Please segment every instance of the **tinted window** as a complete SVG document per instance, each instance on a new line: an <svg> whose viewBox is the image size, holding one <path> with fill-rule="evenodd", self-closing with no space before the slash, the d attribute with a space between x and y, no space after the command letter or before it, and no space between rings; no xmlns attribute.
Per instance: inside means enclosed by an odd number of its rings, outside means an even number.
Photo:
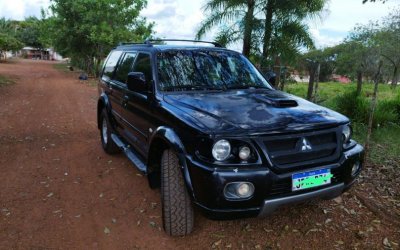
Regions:
<svg viewBox="0 0 400 250"><path fill-rule="evenodd" d="M122 53L122 51L113 51L115 52L111 52L111 53L108 57L104 66L104 69L102 77L103 80L108 80L111 78L115 68Z"/></svg>
<svg viewBox="0 0 400 250"><path fill-rule="evenodd" d="M184 90L202 88L214 88L218 89L222 88L270 88L269 84L246 58L237 53L232 53L224 51L202 51L170 50L158 54L157 60L159 83L162 90Z"/></svg>
<svg viewBox="0 0 400 250"><path fill-rule="evenodd" d="M152 73L151 63L149 54L139 53L135 64L133 70L135 72L141 72L145 74L147 84L148 84L153 80Z"/></svg>
<svg viewBox="0 0 400 250"><path fill-rule="evenodd" d="M126 83L128 73L132 71L132 67L134 60L136 56L136 53L126 53L123 59L117 68L115 75L115 80L120 81L118 82Z"/></svg>

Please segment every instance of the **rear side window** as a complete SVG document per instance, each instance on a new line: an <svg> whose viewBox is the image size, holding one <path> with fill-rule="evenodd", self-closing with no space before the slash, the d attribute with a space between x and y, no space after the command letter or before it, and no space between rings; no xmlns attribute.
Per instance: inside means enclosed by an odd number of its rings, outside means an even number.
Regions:
<svg viewBox="0 0 400 250"><path fill-rule="evenodd" d="M118 66L115 75L115 80L120 81L118 82L125 83L126 85L127 77L128 73L132 71L132 66L134 61L136 57L136 53L126 53L124 56L123 60L121 62Z"/></svg>
<svg viewBox="0 0 400 250"><path fill-rule="evenodd" d="M105 63L102 78L104 80L109 80L112 76L119 59L122 53L122 51L113 51L115 52L111 52L111 53L108 57Z"/></svg>
<svg viewBox="0 0 400 250"><path fill-rule="evenodd" d="M146 79L146 83L149 84L153 79L152 74L152 70L150 56L149 54L139 53L135 64L133 70L135 72L140 72L144 73Z"/></svg>

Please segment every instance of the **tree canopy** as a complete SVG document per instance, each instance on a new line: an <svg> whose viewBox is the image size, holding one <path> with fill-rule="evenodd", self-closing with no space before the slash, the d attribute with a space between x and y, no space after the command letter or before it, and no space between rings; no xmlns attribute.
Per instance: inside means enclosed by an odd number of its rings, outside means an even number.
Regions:
<svg viewBox="0 0 400 250"><path fill-rule="evenodd" d="M120 42L129 41L138 41L150 36L153 32L153 23L149 23L143 18L139 16L140 11L146 6L146 0L120 0L116 1L106 0L86 1L88 0L53 0L50 9L49 22L51 23L50 27L50 31L53 36L53 43L56 49L73 60L82 62L80 66L90 73L95 74L98 66L102 58L104 58L111 48Z"/></svg>
<svg viewBox="0 0 400 250"><path fill-rule="evenodd" d="M204 10L207 14L207 18L203 21L195 37L199 39L214 28L218 29L216 40L224 45L232 43L239 42L243 42L243 54L251 57L259 63L264 64L273 64L274 57L278 56L285 61L293 61L298 54L301 48L313 48L314 44L305 21L306 19L318 17L327 2L323 0L302 0L298 1L282 0L278 1L274 0L263 1L259 0L209 0L204 7Z"/></svg>
<svg viewBox="0 0 400 250"><path fill-rule="evenodd" d="M17 22L9 20L7 20L4 18L0 18L0 59L4 56L5 58L5 52L10 51L15 51L20 49L23 47L23 43L21 42L16 38L15 37L16 31L18 27Z"/></svg>

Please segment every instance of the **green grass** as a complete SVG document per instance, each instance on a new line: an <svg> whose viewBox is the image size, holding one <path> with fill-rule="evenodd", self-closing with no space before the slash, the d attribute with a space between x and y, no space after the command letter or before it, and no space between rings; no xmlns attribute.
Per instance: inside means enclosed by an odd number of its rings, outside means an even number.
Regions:
<svg viewBox="0 0 400 250"><path fill-rule="evenodd" d="M379 126L373 130L369 158L374 164L383 164L388 161L400 161L400 124L389 123L384 126ZM353 91L357 88L355 83L348 84L344 84L332 82L320 83L319 87L318 100L319 104L335 110L336 108L335 98L347 92ZM393 90L389 85L380 84L378 90L378 102L385 102L400 97L400 86ZM308 84L305 83L289 84L285 90L285 91L304 98L306 96ZM363 144L365 143L367 132L367 126L362 123L354 123L353 121L354 138L359 142ZM369 83L363 85L362 95L369 97L372 96L374 85Z"/></svg>
<svg viewBox="0 0 400 250"><path fill-rule="evenodd" d="M14 84L14 81L8 78L9 77L1 76L0 74L0 87L3 86Z"/></svg>
<svg viewBox="0 0 400 250"><path fill-rule="evenodd" d="M74 66L74 71L70 71L69 66L70 68L70 64L64 62L62 63L53 64L54 69L66 73L75 73L77 78L79 75L79 74L83 72L82 70L75 67ZM92 87L97 87L98 79L90 77L89 77L87 81L81 81L83 82L89 86Z"/></svg>
<svg viewBox="0 0 400 250"><path fill-rule="evenodd" d="M400 162L400 125L392 124L387 126L375 129L372 134L370 146L369 160L376 164L383 164L394 161L396 162ZM353 138L360 143L364 144L366 139L367 133L367 126L363 124L355 123L353 125L354 134Z"/></svg>
<svg viewBox="0 0 400 250"><path fill-rule="evenodd" d="M70 64L64 62L60 62L60 63L53 64L53 67L57 70L64 72L74 72L69 70Z"/></svg>
<svg viewBox="0 0 400 250"><path fill-rule="evenodd" d="M334 82L325 82L323 83L319 83L318 91L318 95L317 102L321 105L331 108L335 109L334 97L336 97L347 92L354 91L356 90L356 83L345 84ZM384 84L380 84L378 90L378 100L385 100L395 98L396 94L400 94L400 88L394 89L396 90L391 89L390 85ZM308 83L298 83L294 84L290 84L286 86L285 91L292 94L305 98L307 94ZM370 83L364 83L363 85L362 94L366 96L372 96L373 92L374 85Z"/></svg>

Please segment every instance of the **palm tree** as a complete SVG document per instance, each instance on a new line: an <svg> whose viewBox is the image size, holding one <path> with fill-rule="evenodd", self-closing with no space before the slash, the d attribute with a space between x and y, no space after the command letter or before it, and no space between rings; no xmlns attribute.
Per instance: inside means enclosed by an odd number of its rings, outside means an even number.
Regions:
<svg viewBox="0 0 400 250"><path fill-rule="evenodd" d="M6 34L10 34L11 33L14 31L12 21L8 20L4 18L0 18L0 33Z"/></svg>
<svg viewBox="0 0 400 250"><path fill-rule="evenodd" d="M268 0L263 7L264 13L264 25L263 48L263 56L264 60L278 53L286 53L293 56L300 47L313 48L314 44L304 20L319 17L327 1L328 0L300 0L296 1L288 0Z"/></svg>
<svg viewBox="0 0 400 250"><path fill-rule="evenodd" d="M209 0L203 8L205 12L209 12L209 16L202 22L201 26L196 35L196 39L199 39L212 29L215 26L220 25L220 31L217 36L217 40L225 44L225 45L239 40L243 40L243 46L242 53L246 56L250 55L253 26L256 4L256 0Z"/></svg>

